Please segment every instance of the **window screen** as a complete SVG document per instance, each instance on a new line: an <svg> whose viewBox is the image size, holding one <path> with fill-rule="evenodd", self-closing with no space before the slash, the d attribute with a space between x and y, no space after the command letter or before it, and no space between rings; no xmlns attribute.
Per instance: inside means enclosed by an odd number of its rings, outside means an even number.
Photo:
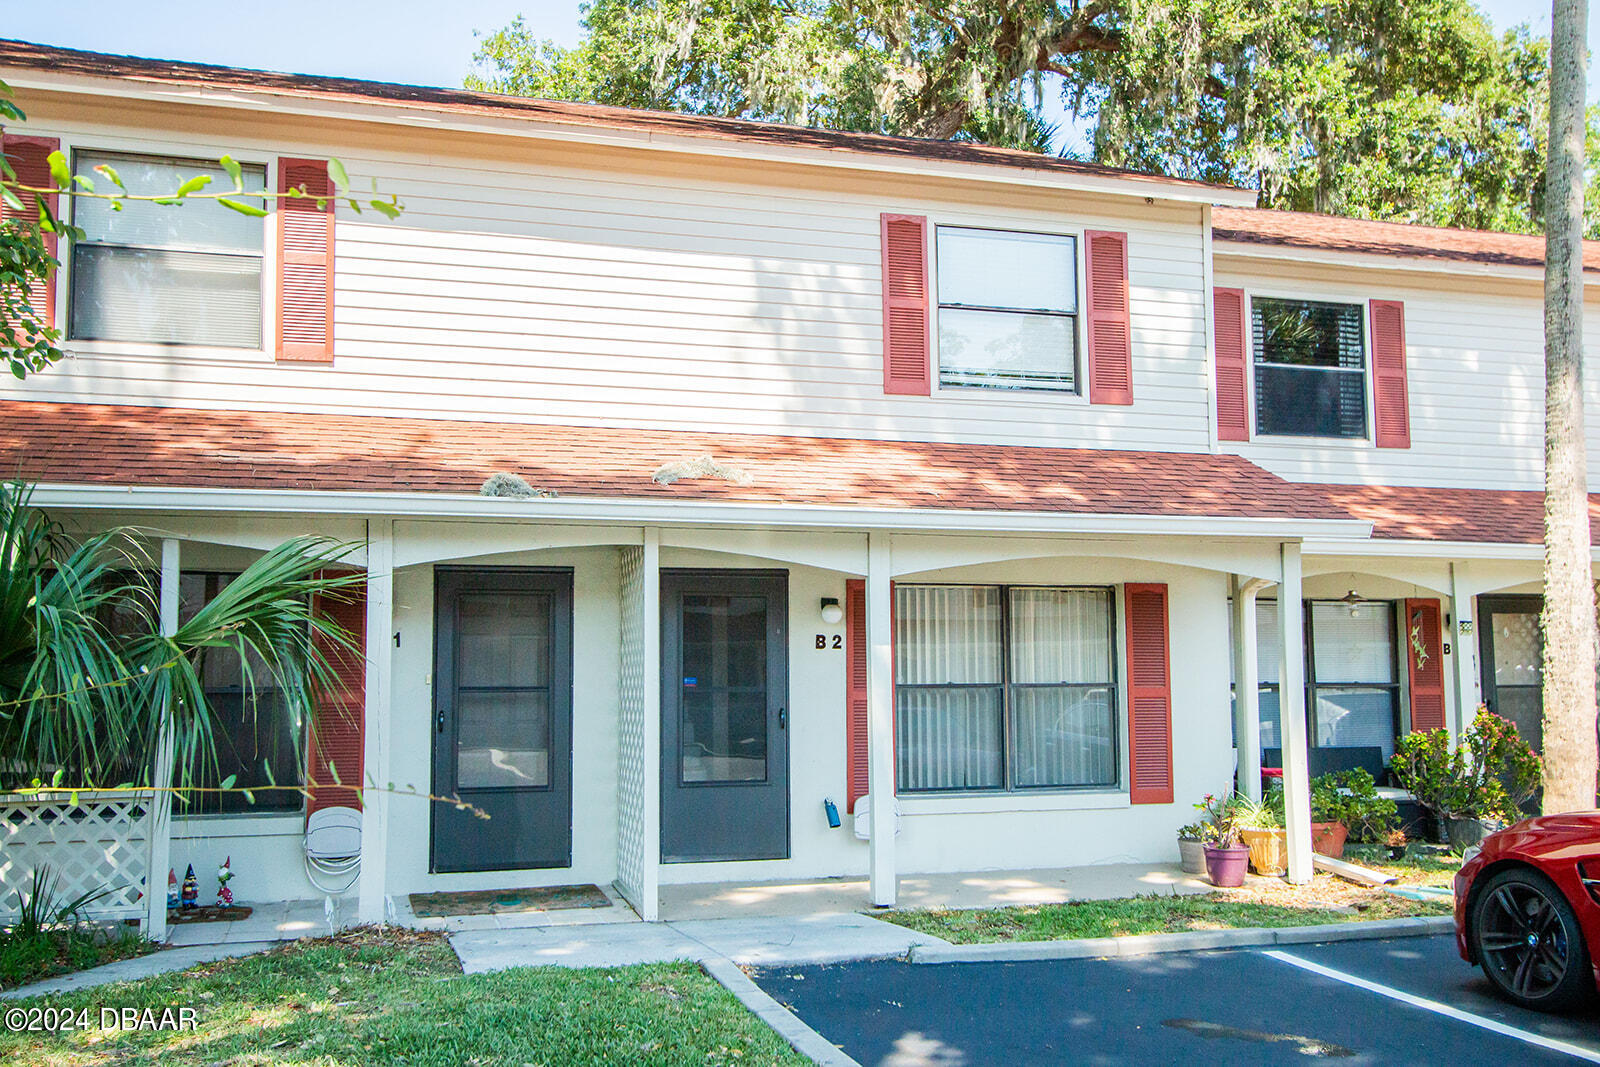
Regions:
<svg viewBox="0 0 1600 1067"><path fill-rule="evenodd" d="M1357 305L1255 297L1251 300L1257 425L1258 434L1360 438L1366 436L1366 365L1361 307Z"/></svg>
<svg viewBox="0 0 1600 1067"><path fill-rule="evenodd" d="M939 373L941 385L1033 389L1075 389L1077 292L1076 243L1073 237L940 227L937 234Z"/></svg>
<svg viewBox="0 0 1600 1067"><path fill-rule="evenodd" d="M145 201L123 201L118 211L109 202L86 198L73 204L74 220L87 234L72 248L69 336L74 339L259 348L262 342L262 221L204 200L165 206ZM81 152L76 159L79 174L108 164L134 192L170 192L191 176L210 175L213 188L232 188L232 179L215 163ZM247 165L241 176L246 190L265 189L265 168ZM263 200L247 201L265 207Z"/></svg>

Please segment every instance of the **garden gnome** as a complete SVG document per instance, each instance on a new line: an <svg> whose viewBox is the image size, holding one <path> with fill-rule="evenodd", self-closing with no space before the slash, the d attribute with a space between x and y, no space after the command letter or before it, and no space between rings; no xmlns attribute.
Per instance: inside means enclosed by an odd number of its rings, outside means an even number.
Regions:
<svg viewBox="0 0 1600 1067"><path fill-rule="evenodd" d="M233 906L234 900L232 892L228 885L233 876L231 868L231 855L218 870L217 875L219 886L217 894L217 905L222 908L227 908Z"/></svg>
<svg viewBox="0 0 1600 1067"><path fill-rule="evenodd" d="M174 870L170 867L167 888L167 908L176 910L180 904L179 885Z"/></svg>
<svg viewBox="0 0 1600 1067"><path fill-rule="evenodd" d="M187 868L181 891L181 908L186 909L194 909L198 907L198 885L192 862Z"/></svg>

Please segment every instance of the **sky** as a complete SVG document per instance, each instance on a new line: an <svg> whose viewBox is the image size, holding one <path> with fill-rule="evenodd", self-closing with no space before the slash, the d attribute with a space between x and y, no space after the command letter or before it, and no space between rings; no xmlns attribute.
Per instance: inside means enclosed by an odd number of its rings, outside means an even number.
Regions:
<svg viewBox="0 0 1600 1067"><path fill-rule="evenodd" d="M580 37L578 0L345 0L341 3L293 0L287 8L296 17L268 18L273 4L217 8L165 0L74 0L49 4L30 0L0 0L0 36L88 50L286 71L443 86L459 86L470 67L478 36L492 33L522 13L538 35L569 46ZM1539 34L1548 33L1551 6L1548 0L1476 0L1499 30L1526 22ZM1061 124L1060 145L1082 148L1085 130L1065 121L1058 100L1050 100L1050 117ZM1590 52L1600 54L1600 11L1590 17ZM1600 101L1600 77L1590 74L1590 99ZM319 33L309 34L303 11L314 11Z"/></svg>

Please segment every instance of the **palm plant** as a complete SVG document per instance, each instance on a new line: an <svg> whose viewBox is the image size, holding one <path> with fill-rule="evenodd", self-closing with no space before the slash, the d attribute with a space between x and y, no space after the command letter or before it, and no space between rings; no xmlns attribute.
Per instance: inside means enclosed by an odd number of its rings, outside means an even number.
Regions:
<svg viewBox="0 0 1600 1067"><path fill-rule="evenodd" d="M338 597L362 576L335 568L357 546L317 537L297 537L267 552L169 635L161 634L151 564L136 530L120 528L75 541L30 501L30 487L0 483L0 789L39 780L82 787L120 782L150 783L163 731L171 731L174 787L185 790L216 767L216 716L205 695L200 667L207 652L231 650L244 665L244 685L253 700L256 679L251 664L262 665L283 692L301 737L318 693L337 685L326 654L360 655L349 634L315 610L318 597Z"/></svg>

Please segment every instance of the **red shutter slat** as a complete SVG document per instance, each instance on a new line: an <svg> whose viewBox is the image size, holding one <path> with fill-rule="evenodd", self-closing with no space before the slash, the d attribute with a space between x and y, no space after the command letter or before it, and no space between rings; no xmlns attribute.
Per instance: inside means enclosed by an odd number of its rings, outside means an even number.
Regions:
<svg viewBox="0 0 1600 1067"><path fill-rule="evenodd" d="M855 579L846 581L845 609L846 679L847 812L854 812L857 800L868 793L868 656L865 581Z"/></svg>
<svg viewBox="0 0 1600 1067"><path fill-rule="evenodd" d="M884 389L886 394L930 395L930 312L927 258L927 219L920 216L885 214L881 216Z"/></svg>
<svg viewBox="0 0 1600 1067"><path fill-rule="evenodd" d="M1411 728L1416 731L1442 729L1446 725L1441 623L1441 605L1439 599L1407 599L1405 603L1406 626L1404 635L1404 653L1406 658L1411 715Z"/></svg>
<svg viewBox="0 0 1600 1067"><path fill-rule="evenodd" d="M1247 386L1248 353L1245 292L1241 289L1215 288L1214 293L1214 338L1218 433L1219 441L1249 441Z"/></svg>
<svg viewBox="0 0 1600 1067"><path fill-rule="evenodd" d="M319 638L318 647L333 669L334 685L319 692L308 734L308 783L315 783L308 811L335 806L362 807L358 789L363 781L364 755L366 586L358 584L315 599L315 610L350 633L356 648L347 651Z"/></svg>
<svg viewBox="0 0 1600 1067"><path fill-rule="evenodd" d="M1374 404L1375 442L1378 448L1410 448L1404 305L1400 301L1373 300L1370 309L1372 361L1374 381Z"/></svg>
<svg viewBox="0 0 1600 1067"><path fill-rule="evenodd" d="M278 162L278 192L303 187L308 197L280 199L277 210L278 300L277 359L289 361L329 362L333 359L334 205L326 161L282 158ZM315 197L327 197L320 208Z"/></svg>
<svg viewBox="0 0 1600 1067"><path fill-rule="evenodd" d="M1133 804L1172 803L1174 799L1171 729L1171 697L1167 585L1155 583L1128 583L1125 587L1126 664L1127 669L1130 761L1130 799Z"/></svg>
<svg viewBox="0 0 1600 1067"><path fill-rule="evenodd" d="M1131 355L1131 325L1128 270L1128 237L1126 233L1090 230L1084 234L1087 262L1087 351L1089 400L1094 404L1132 405L1133 401Z"/></svg>
<svg viewBox="0 0 1600 1067"><path fill-rule="evenodd" d="M61 148L57 138L5 133L0 146L10 163L20 184L37 187L50 187L54 185L49 169L48 156ZM29 302L44 324L54 326L55 320L57 271L51 271L42 283L36 282L31 286ZM18 193L24 205L21 210L11 207L0 200L0 220L36 224L39 217L37 201L38 194ZM59 217L59 194L51 192L42 195L52 215ZM58 234L46 232L43 237L46 248L53 258L58 252Z"/></svg>

